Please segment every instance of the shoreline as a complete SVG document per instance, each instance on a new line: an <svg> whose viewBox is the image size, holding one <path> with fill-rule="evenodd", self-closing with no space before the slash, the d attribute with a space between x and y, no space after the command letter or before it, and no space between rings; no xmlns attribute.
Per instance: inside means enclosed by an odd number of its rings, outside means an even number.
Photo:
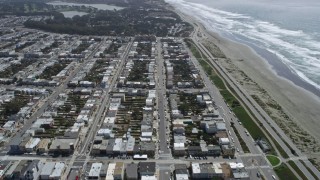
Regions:
<svg viewBox="0 0 320 180"><path fill-rule="evenodd" d="M320 97L320 89L319 89L305 80L301 78L298 74L283 62L281 60L277 55L261 48L252 43L245 42L241 40L236 41L234 37L224 37L224 36L217 33L221 38L224 38L229 40L235 43L240 43L238 44L244 45L248 47L257 55L271 66L271 70L273 71L279 76L286 79L287 80L304 89L309 92L310 92L319 97ZM203 26L206 30L207 32L211 32L211 30L209 30L204 26ZM252 45L247 45L250 44Z"/></svg>
<svg viewBox="0 0 320 180"><path fill-rule="evenodd" d="M175 12L191 19L194 24L200 24L205 32L212 37L205 37L216 46L231 60L234 65L242 71L259 86L273 99L281 106L285 114L287 114L293 122L297 124L299 128L306 132L316 139L320 139L320 134L318 130L320 126L320 115L319 110L320 104L320 100L318 96L295 84L289 80L278 75L269 63L249 46L226 38L217 33L207 29L201 22L185 13L173 7ZM306 145L297 144L301 149L305 150L305 153L312 157L316 157L320 155L317 150L312 151L304 146ZM317 147L320 142L314 142ZM237 76L233 73L229 73L233 76ZM248 91L247 87L242 87ZM287 127L291 128L289 123ZM260 92L254 92L258 94ZM251 94L255 93L249 92Z"/></svg>

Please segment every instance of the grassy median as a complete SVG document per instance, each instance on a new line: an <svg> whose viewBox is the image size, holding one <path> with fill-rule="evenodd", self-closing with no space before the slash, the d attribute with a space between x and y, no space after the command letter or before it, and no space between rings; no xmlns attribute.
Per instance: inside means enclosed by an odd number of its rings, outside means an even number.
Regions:
<svg viewBox="0 0 320 180"><path fill-rule="evenodd" d="M302 179L307 180L308 179L304 174L292 160L289 160L288 163L296 172Z"/></svg>
<svg viewBox="0 0 320 180"><path fill-rule="evenodd" d="M254 139L258 139L261 138L269 142L270 145L270 143L261 129L261 128L265 128L262 126L258 126L251 117L245 109L238 101L228 89L225 84L221 78L215 71L212 67L212 63L208 60L206 56L201 56L201 54L198 50L196 46L194 45L193 41L189 39L185 39L185 41L188 46L196 58L214 84L217 86L221 94L227 103L228 103L232 110L248 131ZM272 141L275 145L282 157L287 158L289 157L286 152L282 149L278 142L274 140L267 130L266 132L271 139ZM273 154L277 154L276 153L273 149L270 153ZM231 90L232 92L232 87Z"/></svg>
<svg viewBox="0 0 320 180"><path fill-rule="evenodd" d="M275 168L274 169L274 170L279 178L281 179L279 180L298 180L298 179L288 167L286 164L282 163L281 165Z"/></svg>
<svg viewBox="0 0 320 180"><path fill-rule="evenodd" d="M317 180L319 180L319 179L315 173L307 166L303 160L299 160L306 168L313 177Z"/></svg>

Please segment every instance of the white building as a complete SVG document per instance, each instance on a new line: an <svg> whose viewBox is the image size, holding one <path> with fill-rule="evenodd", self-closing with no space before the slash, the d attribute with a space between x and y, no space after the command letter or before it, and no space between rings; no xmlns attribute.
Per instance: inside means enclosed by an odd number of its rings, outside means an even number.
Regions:
<svg viewBox="0 0 320 180"><path fill-rule="evenodd" d="M89 176L88 174L89 179L98 179L99 177L100 172L102 167L102 163L93 163L89 172Z"/></svg>
<svg viewBox="0 0 320 180"><path fill-rule="evenodd" d="M42 169L41 174L40 172L40 176L41 180L49 180L50 176L52 173L55 167L55 162L46 162Z"/></svg>
<svg viewBox="0 0 320 180"><path fill-rule="evenodd" d="M105 180L113 180L114 179L114 175L116 164L117 163L110 163L108 167Z"/></svg>
<svg viewBox="0 0 320 180"><path fill-rule="evenodd" d="M53 170L50 176L49 177L50 179L59 180L61 179L61 176L65 166L66 165L62 162L57 162L55 165Z"/></svg>

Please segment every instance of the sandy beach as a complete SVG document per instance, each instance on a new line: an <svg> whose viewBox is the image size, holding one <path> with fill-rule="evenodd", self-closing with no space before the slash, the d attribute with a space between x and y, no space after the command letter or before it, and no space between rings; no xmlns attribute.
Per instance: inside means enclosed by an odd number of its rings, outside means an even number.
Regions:
<svg viewBox="0 0 320 180"><path fill-rule="evenodd" d="M227 58L219 58L220 64L226 68L235 79L247 90L249 94L258 98L263 103L267 106L263 107L277 123L293 141L297 146L301 150L311 158L317 158L317 161L320 162L320 142L316 139L320 139L320 134L319 130L320 126L320 98L314 94L296 85L292 82L278 75L267 60L258 55L254 50L247 46L227 39L214 32L206 30L207 34L203 39L203 44L212 48L210 48L213 52L218 48L221 50L226 57ZM200 24L194 18L185 15L182 15L193 23ZM279 104L282 110L277 109ZM205 30L205 29L202 25L202 29ZM178 12L181 16L181 12Z"/></svg>

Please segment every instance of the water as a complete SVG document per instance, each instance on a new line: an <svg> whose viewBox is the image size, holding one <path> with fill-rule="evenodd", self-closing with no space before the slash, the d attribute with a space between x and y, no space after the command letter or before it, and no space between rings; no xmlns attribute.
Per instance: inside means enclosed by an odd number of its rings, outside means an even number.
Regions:
<svg viewBox="0 0 320 180"><path fill-rule="evenodd" d="M113 6L114 5L100 4L85 4L75 3L71 3L58 1L55 1L47 3L48 4L56 6L58 5L75 6L83 6L92 7L96 8L100 10L115 10L113 9L119 10L124 9L123 7Z"/></svg>
<svg viewBox="0 0 320 180"><path fill-rule="evenodd" d="M88 14L88 13L77 11L63 11L65 12L60 12L67 18L71 18L77 15L82 16Z"/></svg>
<svg viewBox="0 0 320 180"><path fill-rule="evenodd" d="M166 0L169 3L173 5L180 10L195 17L205 24L206 26L226 37L251 46L258 54L267 59L272 54L276 56L278 60L287 66L291 73L287 78L300 86L307 87L304 83L313 86L319 93L320 87L320 2L312 0L305 0L301 2L293 0L268 1L264 0ZM292 74L299 77L302 82L298 82L299 80L292 78ZM314 92L314 90L307 88L309 90ZM272 63L274 65L280 63Z"/></svg>

